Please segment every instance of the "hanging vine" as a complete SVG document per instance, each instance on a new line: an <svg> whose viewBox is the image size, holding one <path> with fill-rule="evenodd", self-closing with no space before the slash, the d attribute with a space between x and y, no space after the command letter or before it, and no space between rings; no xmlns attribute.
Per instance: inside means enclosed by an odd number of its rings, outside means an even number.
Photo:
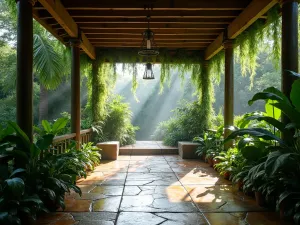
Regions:
<svg viewBox="0 0 300 225"><path fill-rule="evenodd" d="M225 62L225 52L223 51L221 51L213 57L209 62L208 72L211 77L211 80L216 83L220 83L222 73L223 74L224 74Z"/></svg>
<svg viewBox="0 0 300 225"><path fill-rule="evenodd" d="M281 18L280 20L278 5L269 10L267 18L267 23L262 20L258 20L253 24L250 27L237 37L236 42L236 46L237 59L241 65L241 69L242 75L250 74L250 89L253 85L253 82L256 71L258 54L263 50L265 46L270 46L272 52L271 56L273 61L276 68L279 68L280 55L281 55L280 31L281 27L280 24Z"/></svg>

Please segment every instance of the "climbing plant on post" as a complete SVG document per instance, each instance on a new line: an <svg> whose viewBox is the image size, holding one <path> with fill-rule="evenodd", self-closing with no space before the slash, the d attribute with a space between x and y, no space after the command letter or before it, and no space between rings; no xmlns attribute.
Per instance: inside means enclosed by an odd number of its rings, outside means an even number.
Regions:
<svg viewBox="0 0 300 225"><path fill-rule="evenodd" d="M203 118L205 122L204 123L204 128L207 129L210 127L211 116L213 112L212 105L212 104L214 97L213 98L214 94L213 91L212 82L210 78L209 63L208 61L204 61L203 64L201 72L201 90L200 101L202 109Z"/></svg>
<svg viewBox="0 0 300 225"><path fill-rule="evenodd" d="M103 120L105 113L104 105L108 95L108 90L106 82L106 77L105 64L98 60L96 60L92 62L92 70L90 82L90 89L91 87L90 94L91 107L92 115L92 121L94 122L98 122L102 120Z"/></svg>

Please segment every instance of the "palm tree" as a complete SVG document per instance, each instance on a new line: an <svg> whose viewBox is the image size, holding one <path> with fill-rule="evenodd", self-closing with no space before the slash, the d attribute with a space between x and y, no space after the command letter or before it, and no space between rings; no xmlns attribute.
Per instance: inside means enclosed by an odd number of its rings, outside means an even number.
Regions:
<svg viewBox="0 0 300 225"><path fill-rule="evenodd" d="M36 79L39 82L40 88L39 121L47 119L48 115L48 90L52 90L57 88L62 81L66 73L68 75L67 68L71 68L69 67L70 61L65 54L67 49L55 39L44 29L41 25L34 21L33 50L33 65L34 69L33 72ZM6 8L10 12L3 14L6 10L2 10L1 16L12 23L5 25L7 25L6 29L10 35L12 39L10 41L14 42L16 35L16 19L17 15L16 8L16 4L15 0L0 0L0 5ZM16 70L11 75L7 81L9 84L10 88L14 88L16 84Z"/></svg>
<svg viewBox="0 0 300 225"><path fill-rule="evenodd" d="M57 41L51 39L48 33L42 28L38 27L35 31L33 41L33 60L34 74L37 78L39 82L40 86L40 92L39 115L39 120L40 122L45 119L48 119L48 90L52 90L57 88L62 81L66 73L66 69L68 64L64 59L63 55L63 51L57 47Z"/></svg>

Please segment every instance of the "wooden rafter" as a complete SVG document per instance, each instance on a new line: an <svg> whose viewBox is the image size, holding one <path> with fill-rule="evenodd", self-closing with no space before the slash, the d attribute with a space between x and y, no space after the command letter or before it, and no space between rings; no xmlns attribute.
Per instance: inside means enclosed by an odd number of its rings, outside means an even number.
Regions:
<svg viewBox="0 0 300 225"><path fill-rule="evenodd" d="M43 6L51 15L64 29L69 35L70 37L74 37L77 38L78 36L78 27L77 25L59 0L39 0L39 1ZM81 34L82 42L80 47L83 49L90 58L94 59L96 58L95 49L86 37L84 33Z"/></svg>
<svg viewBox="0 0 300 225"><path fill-rule="evenodd" d="M276 4L278 3L278 0L253 0L248 6L228 27L227 33L227 37L225 38L232 39L236 38L236 37L250 26L258 19ZM208 46L205 52L205 60L209 60L210 59L221 50L223 49L223 47L224 33L221 33L215 41Z"/></svg>
<svg viewBox="0 0 300 225"><path fill-rule="evenodd" d="M220 11L204 11L198 12L200 11L186 10L178 10L168 11L153 10L151 13L151 18L199 18L236 18L242 11L232 11L228 10ZM104 11L94 10L85 11L77 10L69 10L69 15L74 18L139 18L144 21L148 13L144 10L138 10L134 11L124 10L102 10ZM51 15L46 10L40 10L40 14L42 19L51 19ZM47 0L42 0L45 1Z"/></svg>
<svg viewBox="0 0 300 225"><path fill-rule="evenodd" d="M109 0L91 0L87 1L79 0L61 0L65 6L67 10L73 9L86 10L95 9L99 10L106 9L123 9L134 10L139 9L137 10L143 9L145 5L152 2L152 5L155 9L160 10L186 9L190 10L194 9L195 10L241 10L246 7L249 1L241 0L215 0L211 1L189 0L184 1L180 0L161 0L157 1L141 0L117 0L113 1Z"/></svg>

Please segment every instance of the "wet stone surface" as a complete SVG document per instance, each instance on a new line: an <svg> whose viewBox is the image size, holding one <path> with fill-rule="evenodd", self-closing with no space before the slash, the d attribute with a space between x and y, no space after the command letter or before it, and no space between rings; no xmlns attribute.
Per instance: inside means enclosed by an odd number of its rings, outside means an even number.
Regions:
<svg viewBox="0 0 300 225"><path fill-rule="evenodd" d="M38 225L111 225L115 224L120 225L213 225L285 225L290 224L279 220L278 213L268 212L263 208L257 206L254 199L244 195L233 187L230 181L224 179L212 168L207 164L198 160L183 160L178 155L154 156L129 156L123 155L116 161L101 161L101 165L97 166L94 172L89 174L86 179L79 179L77 185L82 189L82 196L72 192L65 197L66 210L49 214L41 217L33 224Z"/></svg>

